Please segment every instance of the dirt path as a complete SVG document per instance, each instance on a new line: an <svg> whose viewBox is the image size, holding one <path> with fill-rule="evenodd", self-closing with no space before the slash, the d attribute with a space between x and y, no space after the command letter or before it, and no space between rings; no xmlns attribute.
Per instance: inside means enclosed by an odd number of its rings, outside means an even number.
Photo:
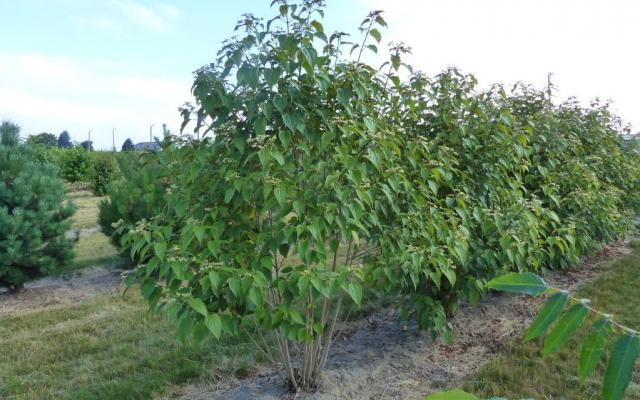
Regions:
<svg viewBox="0 0 640 400"><path fill-rule="evenodd" d="M0 316L19 313L32 310L55 306L74 304L103 293L119 290L121 280L120 275L122 271L108 266L99 266L80 270L67 277L47 277L27 283L19 293L0 293Z"/></svg>
<svg viewBox="0 0 640 400"><path fill-rule="evenodd" d="M358 399L376 400L387 399L419 399L446 382L461 381L476 373L487 360L498 351L502 350L511 338L523 331L533 319L542 300L522 296L500 295L488 295L477 305L463 305L452 321L456 337L451 345L431 341L429 337L412 326L405 330L398 324L396 314L391 311L378 312L363 320L347 323L332 349L321 387L316 393L294 395L286 392L283 387L284 374L281 368L259 369L255 376L241 380L231 378L209 385L195 385L178 388L166 398L185 400L201 400L298 399L305 400ZM584 263L581 269L567 272L554 272L545 278L551 285L572 290L594 278L610 260L631 253L626 245L617 245L605 248L599 255Z"/></svg>

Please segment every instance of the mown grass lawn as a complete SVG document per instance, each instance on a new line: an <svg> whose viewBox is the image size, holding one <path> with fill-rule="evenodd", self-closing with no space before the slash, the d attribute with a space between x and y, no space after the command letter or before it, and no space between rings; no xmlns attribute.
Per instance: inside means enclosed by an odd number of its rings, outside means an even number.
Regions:
<svg viewBox="0 0 640 400"><path fill-rule="evenodd" d="M46 309L17 316L0 318L0 399L148 399L174 385L197 379L209 380L220 374L246 375L255 362L263 361L255 352L255 346L246 338L217 342L206 340L200 345L188 343L184 345L177 341L174 325L164 319L149 314L138 293L136 289L126 295L102 295L78 305Z"/></svg>
<svg viewBox="0 0 640 400"><path fill-rule="evenodd" d="M246 336L218 343L210 339L197 346L192 343L182 344L176 338L175 325L161 317L150 314L137 289L133 289L123 296L119 294L100 295L77 305L61 306L28 312L18 315L0 317L0 399L148 399L172 386L197 379L210 380L219 375L246 375L257 361L264 361L256 352L256 348ZM81 236L75 247L76 259L63 273L89 266L122 267L127 262L99 229L97 222L99 198L86 191L70 192L69 197L78 207L72 228L91 231Z"/></svg>
<svg viewBox="0 0 640 400"><path fill-rule="evenodd" d="M580 384L577 373L578 359L580 348L576 339L572 340L569 345L556 354L545 359L540 356L544 339L525 343L520 339L516 339L507 352L488 362L477 377L464 388L468 391L484 397L499 396L511 399L519 399L523 398L580 400L601 398L601 385L605 364L601 363L599 369L584 385ZM640 242L633 241L633 253L611 263L604 273L578 291L579 296L590 299L594 308L613 314L615 320L637 330L640 329ZM627 399L640 399L640 374L636 369L636 374L626 393ZM589 325L587 323L577 336L584 336L588 331Z"/></svg>
<svg viewBox="0 0 640 400"><path fill-rule="evenodd" d="M101 232L98 223L98 205L103 197L97 197L87 190L81 190L77 191L72 191L68 194L68 198L76 205L77 209L73 217L72 230L80 230L80 236L74 248L76 255L73 263L66 268L63 272L94 266L122 267L129 262L126 258L121 257L115 246L113 246L109 238Z"/></svg>

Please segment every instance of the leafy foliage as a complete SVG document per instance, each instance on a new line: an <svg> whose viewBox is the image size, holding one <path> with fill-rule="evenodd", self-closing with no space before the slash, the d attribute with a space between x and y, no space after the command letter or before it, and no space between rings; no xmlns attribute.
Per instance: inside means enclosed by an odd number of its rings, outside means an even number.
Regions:
<svg viewBox="0 0 640 400"><path fill-rule="evenodd" d="M59 152L59 157L57 157L60 176L65 180L71 183L86 182L90 174L92 163L91 153L79 146L69 149L64 149Z"/></svg>
<svg viewBox="0 0 640 400"><path fill-rule="evenodd" d="M63 268L73 257L73 243L64 237L71 224L70 218L74 211L74 207L64 201L65 189L62 181L57 177L55 169L52 165L40 162L36 159L35 154L28 146L17 144L10 146L2 144L0 148L0 284L18 288L26 281Z"/></svg>
<svg viewBox="0 0 640 400"><path fill-rule="evenodd" d="M543 356L546 356L560 349L585 320L589 311L596 314L597 318L592 327L591 334L586 337L583 342L580 356L579 367L580 379L582 383L595 368L604 354L608 343L608 338L615 334L619 336L610 353L603 384L603 400L618 400L623 398L625 390L630 382L635 362L640 354L640 340L637 336L637 332L612 320L610 315L604 314L589 307L587 299L575 299L565 292L546 285L546 293L555 293L550 297L532 326L536 335L546 330L551 324L555 322L554 326L548 334L544 345ZM519 293L532 294L525 287L519 285L523 278L517 274L509 274L492 279L488 284L489 287L499 290L503 288L508 288L510 292L519 292L512 288L523 287ZM568 298L572 304L562 316L556 311L559 304L565 305ZM525 339L530 337L529 333ZM524 274L529 276L534 274ZM543 325L540 321L545 321Z"/></svg>
<svg viewBox="0 0 640 400"><path fill-rule="evenodd" d="M102 196L106 194L108 185L116 176L118 172L117 161L116 163L115 153L111 152L93 152L91 158L91 169L89 173L89 180L92 192L97 196Z"/></svg>
<svg viewBox="0 0 640 400"><path fill-rule="evenodd" d="M57 139L55 135L50 133L40 133L40 134L29 136L26 141L27 144L34 145L53 146L57 146Z"/></svg>
<svg viewBox="0 0 640 400"><path fill-rule="evenodd" d="M385 22L379 11L370 13L361 24L362 42L353 44L343 32L329 35L324 31L322 1L305 1L298 5L274 0L279 13L267 22L247 14L236 26L245 36L225 42L217 60L197 71L192 89L197 104L183 107L183 129L193 122L198 140L169 137L156 158L168 185L165 205L152 218L126 220L115 233L140 263L129 280L139 282L144 296L155 310L165 310L178 324L180 337L236 335L249 324L275 332L292 387L314 387L326 358L341 306L362 304L365 283L398 297L402 318L412 318L435 335L451 333L447 320L462 299L478 300L486 281L507 271L539 271L570 266L604 242L623 237L631 227L632 217L639 207L640 161L638 154L621 143L622 123L598 102L585 109L573 100L555 105L543 93L521 85L508 92L498 85L479 91L474 77L450 68L431 80L401 61L408 48L400 43L391 47L388 61L377 69L362 62L363 50L377 52ZM511 275L511 281L492 281L496 288L539 295L549 289L537 275ZM566 317L571 329L554 331L547 351L551 352L561 345L585 316L579 305ZM559 314L557 303L534 328L541 334ZM297 341L302 348L301 368L294 368L290 348ZM401 67L409 72L409 80L400 79Z"/></svg>
<svg viewBox="0 0 640 400"><path fill-rule="evenodd" d="M166 171L159 163L156 153L146 152L138 154L133 153L127 154L122 154L117 158L118 166L118 176L107 187L106 194L109 196L99 203L99 223L103 232L110 237L114 245L121 248L123 252L130 252L130 246L124 246L121 240L122 234L116 230L115 225L121 225L133 227L140 221L148 220L161 213L166 204L166 192L169 185L168 180L165 176Z"/></svg>

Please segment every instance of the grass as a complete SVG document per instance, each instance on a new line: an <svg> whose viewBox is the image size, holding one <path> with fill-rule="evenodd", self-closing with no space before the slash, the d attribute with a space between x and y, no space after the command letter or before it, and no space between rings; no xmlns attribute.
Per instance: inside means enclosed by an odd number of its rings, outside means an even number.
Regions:
<svg viewBox="0 0 640 400"><path fill-rule="evenodd" d="M115 295L103 295L77 305L43 310L22 315L0 318L0 399L148 399L165 391L170 386L196 380L212 380L219 374L246 375L254 364L261 361L253 345L246 337L217 343L207 339L200 345L177 342L174 325L163 319L149 314L136 289L125 296Z"/></svg>
<svg viewBox="0 0 640 400"><path fill-rule="evenodd" d="M77 191L68 192L67 198L71 200L77 207L77 210L73 218L72 229L88 229L98 227L98 204L104 198L94 196L90 191L84 190Z"/></svg>
<svg viewBox="0 0 640 400"><path fill-rule="evenodd" d="M97 296L83 303L28 312L22 315L0 317L0 399L148 399L163 393L171 386L197 380L214 380L220 375L246 376L257 362L264 361L246 335L218 343L209 338L199 345L191 343L183 344L177 341L174 323L148 313L146 305L135 288L124 296L110 294ZM76 260L66 271L97 265L117 267L126 264L108 238L99 230L97 222L99 198L86 191L70 192L69 197L79 208L73 219L73 229L85 229L75 246Z"/></svg>
<svg viewBox="0 0 640 400"><path fill-rule="evenodd" d="M89 235L81 236L75 246L76 257L74 263L70 268L77 269L98 265L117 267L123 266L128 262L119 253L117 249L112 244L109 238L100 232Z"/></svg>
<svg viewBox="0 0 640 400"><path fill-rule="evenodd" d="M520 338L513 342L506 353L494 358L485 365L473 382L466 385L465 390L485 397L498 396L514 399L526 398L580 400L601 398L601 384L605 366L604 361L596 372L581 386L577 374L578 359L580 348L576 337L564 348L556 354L543 360L541 353L544 338L524 344ZM579 290L578 296L590 299L595 308L614 315L615 320L637 330L640 329L640 247L637 242L632 242L633 249L632 253L611 263L603 274ZM640 399L640 371L637 367L635 376L626 393L626 399ZM587 325L577 333L577 338L585 336L589 326Z"/></svg>
<svg viewBox="0 0 640 400"><path fill-rule="evenodd" d="M98 223L98 205L102 198L94 196L90 191L84 190L70 191L67 197L77 206L77 210L73 217L72 230L81 230L78 241L75 246L76 257L73 264L62 272L65 273L70 271L97 265L115 267L121 267L126 265L128 261L120 255L116 247L112 245L109 238L101 232Z"/></svg>

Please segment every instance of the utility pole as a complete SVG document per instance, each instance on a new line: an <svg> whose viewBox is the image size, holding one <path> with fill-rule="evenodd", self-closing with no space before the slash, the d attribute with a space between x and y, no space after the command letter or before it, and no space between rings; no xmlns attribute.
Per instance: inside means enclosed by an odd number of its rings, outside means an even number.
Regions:
<svg viewBox="0 0 640 400"><path fill-rule="evenodd" d="M548 73L547 86L547 91L548 101L551 102L552 92L552 85L551 78L553 74L552 72Z"/></svg>
<svg viewBox="0 0 640 400"><path fill-rule="evenodd" d="M112 143L114 153L116 151L115 142L115 134L116 128L113 128L112 131Z"/></svg>
<svg viewBox="0 0 640 400"><path fill-rule="evenodd" d="M153 127L156 125L152 124L151 123L149 131L150 139L150 143L154 142L153 141L153 133L152 135Z"/></svg>
<svg viewBox="0 0 640 400"><path fill-rule="evenodd" d="M88 133L88 151L91 151L92 144L91 141L91 134L92 130L89 130Z"/></svg>

